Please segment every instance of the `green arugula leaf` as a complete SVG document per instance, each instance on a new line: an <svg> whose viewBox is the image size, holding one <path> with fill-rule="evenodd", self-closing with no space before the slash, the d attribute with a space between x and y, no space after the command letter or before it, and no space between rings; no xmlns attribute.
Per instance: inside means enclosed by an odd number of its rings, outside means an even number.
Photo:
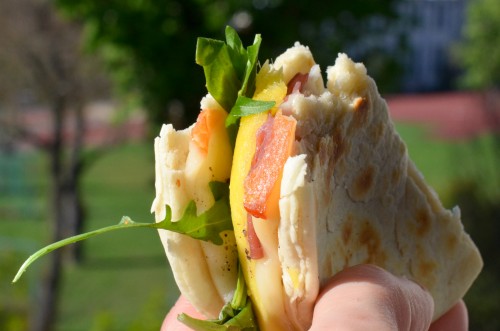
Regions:
<svg viewBox="0 0 500 331"><path fill-rule="evenodd" d="M221 41L205 38L198 38L196 49L196 63L203 66L206 80L206 88L219 104L225 109L230 109L236 100L241 83L232 61L227 45Z"/></svg>
<svg viewBox="0 0 500 331"><path fill-rule="evenodd" d="M214 320L202 320L191 317L186 314L181 314L178 316L178 320L195 331L254 331L258 330L258 327L250 300L248 300L246 285L240 265L239 270L237 285L232 301L228 303L222 308L218 319Z"/></svg>
<svg viewBox="0 0 500 331"><path fill-rule="evenodd" d="M254 100L254 102L250 101L255 91L255 84L257 71L258 57L260 46L262 40L260 35L256 35L254 41L253 45L249 46L247 52L247 61L245 74L241 88L238 93L238 97L235 103L231 109L226 119L225 125L229 135L233 148L236 138L239 126L239 121L240 117L265 111L273 107L275 105L270 106L267 104L268 109L262 103L264 102ZM260 104L258 110L254 108L254 111L245 111L244 109L246 104L253 108L257 106L257 104ZM252 102L252 106L248 105Z"/></svg>
<svg viewBox="0 0 500 331"><path fill-rule="evenodd" d="M227 25L225 32L226 38L226 43L228 47L229 54L231 58L233 66L237 74L239 81L243 82L245 78L247 62L248 57L247 52L243 46L242 42L237 33L234 29Z"/></svg>
<svg viewBox="0 0 500 331"><path fill-rule="evenodd" d="M190 201L181 219L175 222L171 222L171 208L167 206L166 218L162 221L155 224L157 228L164 229L184 234L196 239L205 241L209 241L217 245L223 245L223 240L219 233L233 229L231 218L228 184L217 182L211 182L210 184L215 201L214 205L204 213L197 215L196 205L194 201Z"/></svg>
<svg viewBox="0 0 500 331"><path fill-rule="evenodd" d="M233 229L230 213L229 200L229 184L220 182L210 182L210 187L215 200L214 205L202 214L197 215L194 200L189 203L181 219L176 222L171 222L171 208L167 206L166 218L162 221L157 223L140 223L132 221L129 217L125 216L121 219L120 223L64 239L51 244L44 247L33 254L24 262L15 276L12 282L17 282L22 275L31 264L39 258L57 249L70 244L87 239L94 236L121 229L136 228L142 228L165 229L187 235L197 239L211 242L217 245L223 245L223 240L221 236L221 232Z"/></svg>
<svg viewBox="0 0 500 331"><path fill-rule="evenodd" d="M242 97L251 98L255 90L255 84L260 46L262 40L259 34L254 37L254 43L245 50L241 41L236 31L232 27L227 26L225 32L226 42L207 38L198 38L196 53L196 63L203 67L205 75L207 90L214 98L229 114L226 122L226 126L233 149L238 129L239 121L239 117L244 116L245 112L241 110L239 106L235 108L235 104L241 105L242 101L238 102L238 99Z"/></svg>
<svg viewBox="0 0 500 331"><path fill-rule="evenodd" d="M245 307L239 311L233 312L234 316L231 316L226 322L222 323L218 320L202 320L193 318L186 314L179 315L178 320L195 331L253 331L258 330L257 324L255 319L250 301L248 301Z"/></svg>
<svg viewBox="0 0 500 331"><path fill-rule="evenodd" d="M257 71L258 59L258 55L260 47L262 40L261 35L257 34L254 39L253 45L249 46L247 50L247 56L248 60L247 62L245 75L239 95L248 97L252 97L255 91L255 84Z"/></svg>
<svg viewBox="0 0 500 331"><path fill-rule="evenodd" d="M266 101L254 100L250 98L243 96L239 96L237 99L235 104L226 118L225 124L226 128L229 128L237 126L240 118L242 117L267 111L275 106L275 101Z"/></svg>

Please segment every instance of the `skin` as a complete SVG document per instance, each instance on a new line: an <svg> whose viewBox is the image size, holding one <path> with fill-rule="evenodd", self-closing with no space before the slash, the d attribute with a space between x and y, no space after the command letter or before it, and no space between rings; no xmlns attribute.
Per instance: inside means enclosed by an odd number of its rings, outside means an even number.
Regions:
<svg viewBox="0 0 500 331"><path fill-rule="evenodd" d="M322 290L315 305L312 326L309 331L336 330L347 330L352 331L367 330L450 331L466 331L468 327L468 316L466 307L463 301L459 302L440 318L431 324L432 315L434 304L431 295L417 284L404 278L399 278L380 268L370 265L360 265L346 269L334 276ZM182 312L200 318L200 314L196 312L186 299L181 296L164 320L161 331L186 331L191 330L176 320L177 315ZM343 304L334 304L339 302Z"/></svg>

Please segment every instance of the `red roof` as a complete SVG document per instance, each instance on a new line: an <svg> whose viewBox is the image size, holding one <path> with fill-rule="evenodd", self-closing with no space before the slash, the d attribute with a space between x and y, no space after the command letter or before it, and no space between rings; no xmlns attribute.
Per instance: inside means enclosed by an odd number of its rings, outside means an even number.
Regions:
<svg viewBox="0 0 500 331"><path fill-rule="evenodd" d="M500 99L498 95L479 93L481 92L451 92L447 93L424 94L406 95L397 95L386 97L392 119L396 122L407 123L417 123L427 125L432 129L433 133L442 138L471 138L486 132L500 129Z"/></svg>

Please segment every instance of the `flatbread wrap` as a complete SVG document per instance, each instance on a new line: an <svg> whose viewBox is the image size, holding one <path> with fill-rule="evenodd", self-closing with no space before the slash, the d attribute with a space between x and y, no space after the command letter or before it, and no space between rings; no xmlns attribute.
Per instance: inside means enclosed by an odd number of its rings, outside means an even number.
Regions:
<svg viewBox="0 0 500 331"><path fill-rule="evenodd" d="M407 277L427 289L435 301L434 319L438 318L463 297L483 267L480 253L462 226L459 207L447 211L411 160L406 146L394 128L385 102L363 64L354 62L345 54L338 54L334 64L326 69L326 82L308 47L297 43L271 62L266 60L257 70L255 60L260 40L246 50L228 27L226 44L205 39L198 43L197 62L203 66L207 80L208 95L201 101L201 111L196 123L184 130L176 130L170 125L164 125L155 141L156 197L152 205L156 220L161 222L170 212L173 222L183 219L186 208L194 203L197 215L227 216L212 211L220 206L212 183L229 184L228 197L232 227L219 232L219 242L194 239L187 235L161 229L159 233L178 286L182 294L208 319L216 319L235 294L241 271L258 327L262 330L307 330L311 323L313 306L321 286L332 276L347 267L364 263L375 264L398 276ZM217 62L226 63L225 59L232 59L235 68L246 61L234 61L234 49L248 57L241 75L228 73L221 79ZM217 80L237 78L239 90L225 83L217 87ZM188 320L187 324L196 328L197 323ZM225 93L233 95L228 103Z"/></svg>
<svg viewBox="0 0 500 331"><path fill-rule="evenodd" d="M462 227L459 207L447 210L410 159L407 149L390 120L386 103L363 64L354 62L345 54L338 54L334 64L326 69L326 82L308 47L296 43L273 61L257 62L261 39L258 34L252 45L245 49L235 30L227 27L226 41L198 38L196 61L204 69L208 94L201 100L201 111L195 123L184 130L176 130L170 125L164 125L154 143L156 196L151 207L156 223L138 223L124 216L119 224L81 234L55 242L35 252L23 264L14 278L15 283L32 262L58 248L97 235L120 229L139 228L157 228L179 290L207 320L198 320L181 313L179 319L194 330L307 330L311 323L313 307L320 288L331 277L345 268L360 264L374 264L396 275L410 279L428 290L434 301L434 320L441 316L463 297L479 273L483 264L479 251Z"/></svg>

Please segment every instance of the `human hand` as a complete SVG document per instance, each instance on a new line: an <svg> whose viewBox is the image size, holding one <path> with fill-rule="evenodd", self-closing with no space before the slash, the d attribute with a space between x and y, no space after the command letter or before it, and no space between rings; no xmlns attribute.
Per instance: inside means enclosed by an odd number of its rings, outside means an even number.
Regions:
<svg viewBox="0 0 500 331"><path fill-rule="evenodd" d="M430 326L434 307L433 299L426 291L416 284L406 279L396 277L382 269L371 265L360 265L346 269L334 276L321 292L315 306L311 331L330 330L334 329L345 330L366 330L451 331L465 331L468 327L468 319L465 305L462 300ZM161 331L186 331L191 330L177 320L177 315L183 312L194 317L202 318L182 295L164 320Z"/></svg>
<svg viewBox="0 0 500 331"><path fill-rule="evenodd" d="M191 331L191 329L177 320L177 316L182 313L184 313L192 317L202 319L205 317L195 310L193 306L182 296L180 296L176 303L169 312L164 320L160 331Z"/></svg>
<svg viewBox="0 0 500 331"><path fill-rule="evenodd" d="M434 307L434 303L430 294L417 284L404 278L399 278L380 268L372 265L359 265L344 270L333 277L323 289L318 298L314 309L313 322L310 331L330 330L334 329L345 330L371 330L446 331L466 331L468 327L468 317L465 305L462 300L454 306L443 316L431 324Z"/></svg>

